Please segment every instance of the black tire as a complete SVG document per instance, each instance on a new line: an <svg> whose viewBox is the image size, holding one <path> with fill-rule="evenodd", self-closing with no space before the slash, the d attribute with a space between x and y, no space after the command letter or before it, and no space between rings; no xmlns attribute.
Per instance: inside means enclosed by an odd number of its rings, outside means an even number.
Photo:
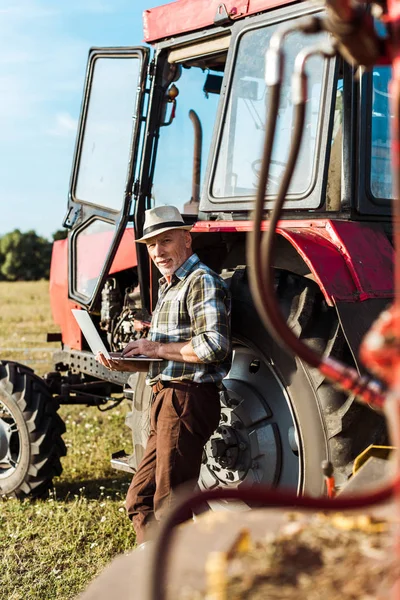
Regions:
<svg viewBox="0 0 400 600"><path fill-rule="evenodd" d="M65 426L57 411L59 405L52 397L46 383L29 368L18 363L5 361L0 363L0 494L22 498L26 496L37 497L44 496L52 484L53 477L61 474L62 470L60 458L66 454L66 448L61 436L65 431Z"/></svg>
<svg viewBox="0 0 400 600"><path fill-rule="evenodd" d="M207 444L200 480L201 488L211 488L223 485L250 485L258 483L294 490L312 495L324 494L324 480L320 463L327 458L334 464L337 485L342 486L350 475L354 458L371 443L383 443L387 440L385 424L383 417L335 389L319 372L283 350L265 330L258 317L249 290L245 268L236 271L231 281L234 358L231 370L224 382L227 391L221 395L223 420L219 429ZM318 287L314 282L283 271L276 271L276 289L282 309L291 328L310 345L320 352L351 362L351 356L340 328L335 310L327 306Z"/></svg>

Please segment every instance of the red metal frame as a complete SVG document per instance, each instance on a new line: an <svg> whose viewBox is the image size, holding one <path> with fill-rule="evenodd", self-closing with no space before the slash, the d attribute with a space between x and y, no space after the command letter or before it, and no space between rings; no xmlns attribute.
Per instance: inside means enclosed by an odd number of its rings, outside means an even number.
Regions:
<svg viewBox="0 0 400 600"><path fill-rule="evenodd" d="M143 16L144 40L150 43L173 36L210 27L214 22L218 8L221 4L220 0L178 0L173 3L152 8L144 11ZM234 20L262 11L289 4L288 0L227 0L223 3L229 16Z"/></svg>
<svg viewBox="0 0 400 600"><path fill-rule="evenodd" d="M79 306L68 298L68 241L67 239L54 242L53 246L50 273L50 301L53 318L54 323L60 326L62 334L62 340L64 344L71 348L80 350L82 347L82 339L80 329L70 310L74 308L79 308ZM133 228L126 230L119 245L118 249L110 270L110 276L125 269L137 266L136 250L134 240ZM108 233L100 235L96 235L96 243L103 243L109 245ZM99 247L94 244L90 247L88 243L88 250L95 248L98 253ZM87 236L89 244L91 236Z"/></svg>
<svg viewBox="0 0 400 600"><path fill-rule="evenodd" d="M63 343L72 348L81 349L82 345L82 341L80 329L70 310L79 307L68 298L68 239L56 241L53 243L50 273L50 285L49 285L51 309L54 323L59 326L61 330Z"/></svg>

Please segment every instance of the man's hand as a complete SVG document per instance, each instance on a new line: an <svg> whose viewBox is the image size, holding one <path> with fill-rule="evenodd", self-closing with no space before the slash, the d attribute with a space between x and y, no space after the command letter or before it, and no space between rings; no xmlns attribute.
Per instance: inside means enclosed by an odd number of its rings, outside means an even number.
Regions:
<svg viewBox="0 0 400 600"><path fill-rule="evenodd" d="M203 362L198 357L194 351L191 342L179 342L163 343L151 341L144 338L136 340L128 343L128 344L122 353L124 357L134 358L135 355L142 354L151 358L157 358L170 361L197 363Z"/></svg>
<svg viewBox="0 0 400 600"><path fill-rule="evenodd" d="M125 348L122 352L122 355L125 357L133 358L137 355L143 355L147 356L151 358L161 358L160 353L161 343L148 340L145 338L141 338L141 339L129 342Z"/></svg>
<svg viewBox="0 0 400 600"><path fill-rule="evenodd" d="M125 361L120 361L112 359L108 359L100 352L98 352L95 357L98 362L108 369L113 371L128 372L140 372L148 371L148 365L140 361L135 362Z"/></svg>

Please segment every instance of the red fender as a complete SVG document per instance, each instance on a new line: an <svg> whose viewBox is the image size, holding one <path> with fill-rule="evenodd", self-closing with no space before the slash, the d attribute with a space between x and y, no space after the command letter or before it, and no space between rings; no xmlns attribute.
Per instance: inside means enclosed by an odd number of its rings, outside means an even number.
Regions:
<svg viewBox="0 0 400 600"><path fill-rule="evenodd" d="M72 308L79 308L79 306L68 298L68 239L53 242L50 272L50 280L49 284L50 302L54 324L59 325L61 330L63 343L72 348L81 349L81 332L79 327L71 312Z"/></svg>
<svg viewBox="0 0 400 600"><path fill-rule="evenodd" d="M387 303L394 295L394 251L382 227L374 224L342 221L320 220L302 221L283 221L278 224L277 234L289 242L298 254L301 264L295 260L292 266L294 272L304 273L304 263L322 291L328 305L335 306L341 326L358 368L362 371L363 367L359 360L359 348L364 336L380 313L386 308ZM193 231L245 232L251 230L252 222L215 221L213 222L199 222L194 226ZM268 222L263 222L263 230L268 230ZM277 267L282 258L277 252ZM282 249L283 258L286 250ZM285 268L284 260L281 268Z"/></svg>
<svg viewBox="0 0 400 600"><path fill-rule="evenodd" d="M289 240L309 267L321 289L329 306L341 302L355 302L362 301L372 298L393 298L393 268L394 252L382 228L371 225L353 222L337 221L325 221L325 227L313 227L297 230L293 228L281 229L280 234Z"/></svg>
<svg viewBox="0 0 400 600"><path fill-rule="evenodd" d="M342 221L322 220L305 221L281 221L276 232L290 242L309 269L322 292L329 306L333 306L340 302L354 303L374 298L393 298L393 269L394 251L382 227L372 224ZM245 232L250 230L252 223L245 221L205 221L196 223L192 230L194 232ZM268 230L268 222L263 222L263 230Z"/></svg>

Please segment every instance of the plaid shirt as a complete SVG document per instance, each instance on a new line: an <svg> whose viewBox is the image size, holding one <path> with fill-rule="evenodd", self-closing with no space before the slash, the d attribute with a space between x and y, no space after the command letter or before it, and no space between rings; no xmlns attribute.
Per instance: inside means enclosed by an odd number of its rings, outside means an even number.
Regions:
<svg viewBox="0 0 400 600"><path fill-rule="evenodd" d="M231 361L230 310L230 300L229 291L223 279L201 262L196 254L192 254L174 273L169 285L164 277L159 280L159 298L153 314L148 339L162 343L181 342L192 342L193 349L201 362L197 363L171 361L151 362L147 380L148 385L153 385L158 380L189 380L197 383L220 382L230 369Z"/></svg>

